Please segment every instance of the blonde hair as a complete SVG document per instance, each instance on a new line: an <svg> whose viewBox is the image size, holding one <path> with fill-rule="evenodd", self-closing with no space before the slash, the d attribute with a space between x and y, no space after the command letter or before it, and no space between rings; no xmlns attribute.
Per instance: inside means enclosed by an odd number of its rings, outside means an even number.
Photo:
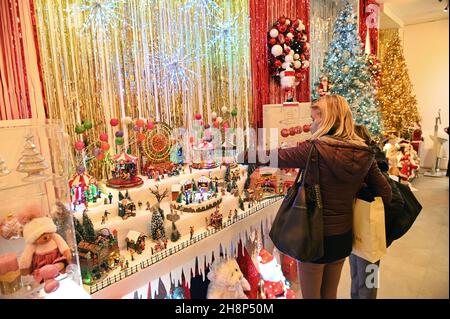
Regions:
<svg viewBox="0 0 450 319"><path fill-rule="evenodd" d="M346 100L342 96L336 95L324 95L312 104L311 109L318 109L320 112L321 118L316 132L312 135L311 139L317 139L322 136L326 135L343 138L356 143L364 143L364 140L355 133L354 124L350 108Z"/></svg>

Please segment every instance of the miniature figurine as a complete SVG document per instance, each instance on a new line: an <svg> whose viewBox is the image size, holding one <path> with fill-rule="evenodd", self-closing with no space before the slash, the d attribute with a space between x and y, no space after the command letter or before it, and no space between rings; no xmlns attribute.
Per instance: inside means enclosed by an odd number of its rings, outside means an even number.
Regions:
<svg viewBox="0 0 450 319"><path fill-rule="evenodd" d="M109 203L109 204L113 204L112 203L113 196L110 191L108 195Z"/></svg>
<svg viewBox="0 0 450 319"><path fill-rule="evenodd" d="M103 216L106 222L108 219L108 215L112 213L108 212L108 210L105 210Z"/></svg>
<svg viewBox="0 0 450 319"><path fill-rule="evenodd" d="M138 206L140 211L143 204L141 201L138 201Z"/></svg>
<svg viewBox="0 0 450 319"><path fill-rule="evenodd" d="M151 255L155 254L154 253L154 250L152 246L151 248Z"/></svg>
<svg viewBox="0 0 450 319"><path fill-rule="evenodd" d="M164 249L168 248L167 247L168 240L166 236L163 241L164 245Z"/></svg>
<svg viewBox="0 0 450 319"><path fill-rule="evenodd" d="M194 232L194 227L192 226L190 226L190 240L194 239L193 238Z"/></svg>
<svg viewBox="0 0 450 319"><path fill-rule="evenodd" d="M105 224L105 218L103 215L101 218L101 224Z"/></svg>
<svg viewBox="0 0 450 319"><path fill-rule="evenodd" d="M136 260L134 258L134 251L135 250L131 249L128 251L130 252L131 260L132 261Z"/></svg>
<svg viewBox="0 0 450 319"><path fill-rule="evenodd" d="M230 209L228 216L227 221L230 222L232 217L232 210Z"/></svg>
<svg viewBox="0 0 450 319"><path fill-rule="evenodd" d="M205 217L205 221L206 229L209 230L209 224L208 217Z"/></svg>
<svg viewBox="0 0 450 319"><path fill-rule="evenodd" d="M109 201L108 202L108 198L104 198L104 203L103 201L104 205L107 205Z"/></svg>
<svg viewBox="0 0 450 319"><path fill-rule="evenodd" d="M125 262L125 269L129 268L129 262L127 259Z"/></svg>
<svg viewBox="0 0 450 319"><path fill-rule="evenodd" d="M238 219L238 211L236 208L234 211L233 221L236 222Z"/></svg>
<svg viewBox="0 0 450 319"><path fill-rule="evenodd" d="M148 200L146 203L146 210L150 210L149 211L151 210L151 206Z"/></svg>

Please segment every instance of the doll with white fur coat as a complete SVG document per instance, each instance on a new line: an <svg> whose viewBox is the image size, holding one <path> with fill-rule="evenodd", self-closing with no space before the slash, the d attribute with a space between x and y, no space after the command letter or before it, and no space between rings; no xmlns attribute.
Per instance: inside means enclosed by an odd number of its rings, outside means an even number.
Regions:
<svg viewBox="0 0 450 319"><path fill-rule="evenodd" d="M22 275L33 275L35 280L39 283L44 282L44 290L48 293L56 290L59 286L59 282L54 279L61 273L64 273L66 265L71 262L72 258L71 250L65 241L60 235L56 233L57 228L52 219L44 215L38 207L32 207L19 215L19 220L23 226L23 236L26 242L26 246L20 258L19 263Z"/></svg>
<svg viewBox="0 0 450 319"><path fill-rule="evenodd" d="M210 267L210 271L207 276L210 281L208 286L207 297L209 299L249 299L243 291L250 291L250 285L242 273L236 260L234 259L220 259L215 261Z"/></svg>

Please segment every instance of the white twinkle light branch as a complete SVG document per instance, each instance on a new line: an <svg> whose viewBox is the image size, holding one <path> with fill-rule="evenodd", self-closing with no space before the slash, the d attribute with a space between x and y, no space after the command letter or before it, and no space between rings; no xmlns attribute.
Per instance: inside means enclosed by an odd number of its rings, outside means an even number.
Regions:
<svg viewBox="0 0 450 319"><path fill-rule="evenodd" d="M94 33L98 31L107 33L110 28L115 28L117 21L118 21L123 19L122 15L118 13L118 9L127 1L124 0L85 0L79 5L73 5L72 9L67 10L72 14L84 14L86 17L80 30L82 34L91 28Z"/></svg>

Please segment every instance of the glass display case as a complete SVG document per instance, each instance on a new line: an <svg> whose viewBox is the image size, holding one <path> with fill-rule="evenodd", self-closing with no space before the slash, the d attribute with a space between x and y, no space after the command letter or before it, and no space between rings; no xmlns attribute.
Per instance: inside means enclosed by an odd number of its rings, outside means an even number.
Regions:
<svg viewBox="0 0 450 319"><path fill-rule="evenodd" d="M68 167L68 155L66 142L62 127L58 122L48 121L38 123L25 121L18 124L10 125L3 123L0 129L0 253L0 298L82 298L86 296L81 284L72 213L69 206Z"/></svg>

